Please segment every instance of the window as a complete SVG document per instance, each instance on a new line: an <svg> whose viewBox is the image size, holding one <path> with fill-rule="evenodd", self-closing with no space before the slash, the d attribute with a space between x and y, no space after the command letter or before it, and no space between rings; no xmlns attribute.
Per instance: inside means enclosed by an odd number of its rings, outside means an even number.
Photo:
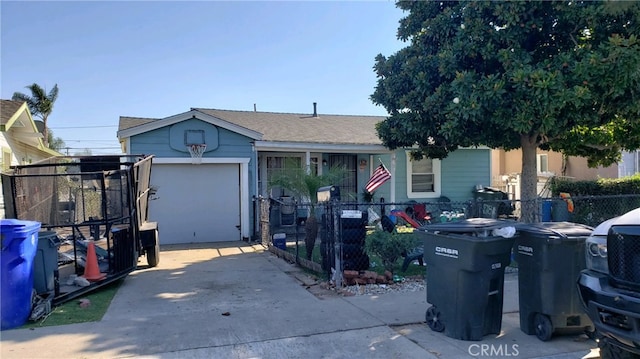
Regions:
<svg viewBox="0 0 640 359"><path fill-rule="evenodd" d="M407 198L433 198L440 197L441 191L440 180L441 172L441 160L425 158L418 160L411 159L410 153L407 151Z"/></svg>
<svg viewBox="0 0 640 359"><path fill-rule="evenodd" d="M272 178L273 174L291 167L299 168L304 165L304 158L302 155L288 154L271 154L264 157L266 160L266 168L264 168L264 179L262 170L259 169L258 174L259 188L261 188L262 193L266 193L268 185L269 179ZM275 198L291 194L286 190L275 185L266 195ZM311 172L315 175L317 175L319 171L318 160L319 160L317 156L311 156L310 166Z"/></svg>
<svg viewBox="0 0 640 359"><path fill-rule="evenodd" d="M1 161L2 159L0 171L5 171L9 169L12 163L11 158L12 152L11 154L11 149L9 148L2 147L2 151L1 155L2 155Z"/></svg>
<svg viewBox="0 0 640 359"><path fill-rule="evenodd" d="M548 155L546 154L538 154L537 157L537 172L540 173L544 173L549 171L548 166Z"/></svg>

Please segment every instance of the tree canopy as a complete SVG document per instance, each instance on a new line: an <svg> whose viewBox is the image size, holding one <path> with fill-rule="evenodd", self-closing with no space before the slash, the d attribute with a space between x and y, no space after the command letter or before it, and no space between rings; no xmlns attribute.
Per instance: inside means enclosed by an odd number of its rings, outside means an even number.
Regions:
<svg viewBox="0 0 640 359"><path fill-rule="evenodd" d="M528 200L536 197L536 148L556 150L569 155L587 156L591 165L615 163L620 157L620 151L640 148L640 42L637 36L640 32L640 2L548 1L401 1L396 4L408 14L400 20L397 37L409 45L390 56L377 55L374 67L378 80L371 98L374 103L385 107L390 116L376 127L384 145L391 149L406 147L417 148L416 155L442 159L460 147L485 146L507 150L522 148L523 158L521 197Z"/></svg>
<svg viewBox="0 0 640 359"><path fill-rule="evenodd" d="M54 150L60 152L66 147L66 144L63 139L59 137L55 137L53 131L49 128L47 132L48 140L48 144L49 148Z"/></svg>

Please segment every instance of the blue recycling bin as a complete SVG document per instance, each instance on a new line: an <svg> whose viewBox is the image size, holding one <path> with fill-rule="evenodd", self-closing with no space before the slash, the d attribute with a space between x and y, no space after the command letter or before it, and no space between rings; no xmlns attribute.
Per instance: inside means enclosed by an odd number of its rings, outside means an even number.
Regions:
<svg viewBox="0 0 640 359"><path fill-rule="evenodd" d="M0 229L1 250L0 255L0 312L1 330L10 329L23 325L27 321L31 311L33 284L33 264L36 253L38 241L38 233L41 226L40 222L11 219L2 219Z"/></svg>
<svg viewBox="0 0 640 359"><path fill-rule="evenodd" d="M552 213L553 201L551 200L545 200L542 204L542 219L541 217L542 222L551 222L552 220Z"/></svg>

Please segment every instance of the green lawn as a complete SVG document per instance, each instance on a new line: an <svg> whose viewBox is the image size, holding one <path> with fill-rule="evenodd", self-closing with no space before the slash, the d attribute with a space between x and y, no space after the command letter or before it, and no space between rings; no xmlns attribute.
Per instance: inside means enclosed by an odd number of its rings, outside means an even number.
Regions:
<svg viewBox="0 0 640 359"><path fill-rule="evenodd" d="M54 308L50 314L36 322L29 322L20 328L32 328L63 325L77 323L100 321L106 312L112 300L124 279L121 279L97 289L84 296L66 302ZM91 302L88 307L82 308L78 302L82 299L87 299Z"/></svg>

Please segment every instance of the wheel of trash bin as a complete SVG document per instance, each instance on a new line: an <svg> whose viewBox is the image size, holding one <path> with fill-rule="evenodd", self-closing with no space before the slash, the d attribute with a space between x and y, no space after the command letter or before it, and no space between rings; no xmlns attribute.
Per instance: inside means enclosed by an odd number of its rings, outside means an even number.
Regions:
<svg viewBox="0 0 640 359"><path fill-rule="evenodd" d="M434 306L432 306L426 310L426 321L431 330L437 332L442 332L445 328L444 323L442 322L440 317L441 315L440 311Z"/></svg>
<svg viewBox="0 0 640 359"><path fill-rule="evenodd" d="M553 326L548 316L541 313L536 313L534 319L534 324L536 335L541 341L547 341L551 339L553 332Z"/></svg>

